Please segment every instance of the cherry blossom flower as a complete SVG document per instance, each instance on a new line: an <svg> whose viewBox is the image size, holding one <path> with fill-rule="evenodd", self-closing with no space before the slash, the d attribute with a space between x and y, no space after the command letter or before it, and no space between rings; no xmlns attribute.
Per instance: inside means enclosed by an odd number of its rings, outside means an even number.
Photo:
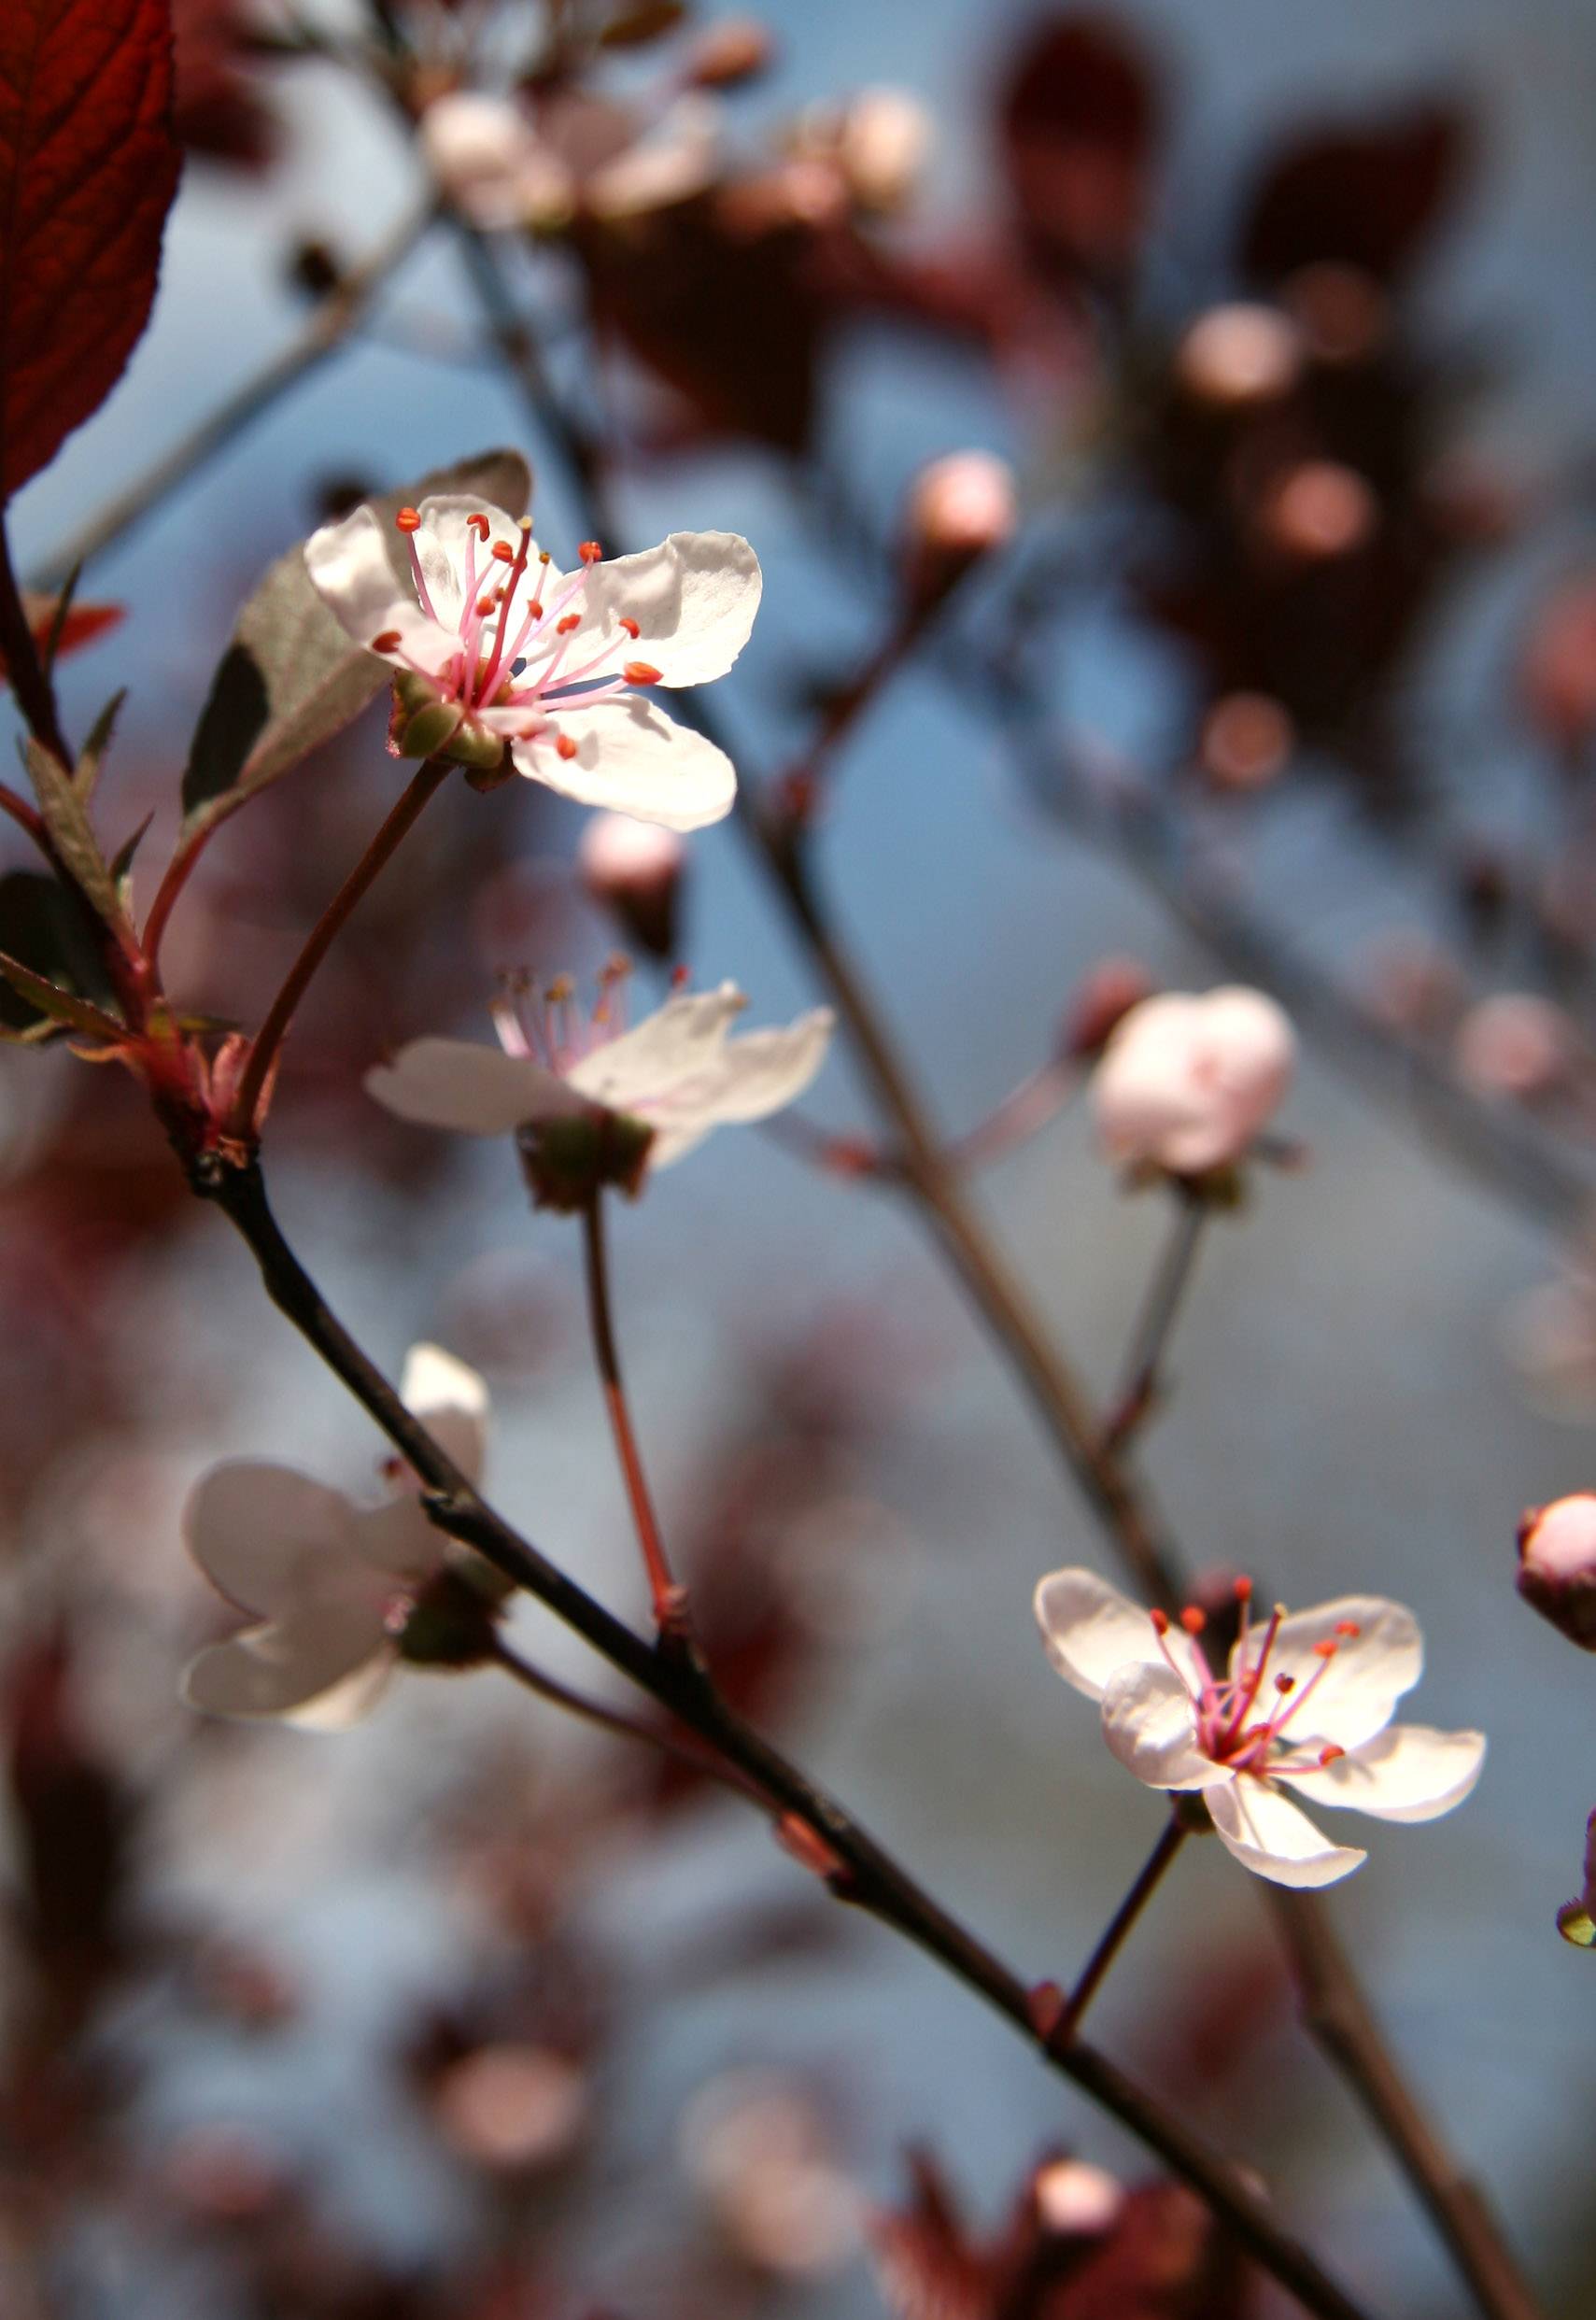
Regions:
<svg viewBox="0 0 1596 2320"><path fill-rule="evenodd" d="M745 539L727 532L674 532L657 547L605 562L596 543L584 544L576 570L563 574L536 545L530 523L462 496L442 496L400 512L396 526L408 549L410 583L400 580L382 521L369 505L315 533L304 547L308 575L350 638L394 665L401 707L422 734L399 739L403 755L447 754L489 770L508 755L515 771L579 800L686 830L722 818L735 797L731 762L705 738L668 718L638 687L694 686L726 673L748 639L761 596L760 564Z"/></svg>
<svg viewBox="0 0 1596 2320"><path fill-rule="evenodd" d="M199 1653L184 1674L183 1697L194 1708L232 1718L272 1718L315 1729L340 1729L357 1720L374 1705L399 1662L403 1634L423 1591L446 1572L459 1572L490 1606L505 1591L488 1565L462 1554L427 1520L414 1476L395 1480L385 1501L368 1507L290 1467L239 1460L214 1467L196 1486L184 1513L189 1549L213 1584L258 1623ZM470 1480L481 1471L487 1413L487 1388L473 1370L434 1345L413 1347L402 1377L402 1397Z"/></svg>
<svg viewBox="0 0 1596 2320"><path fill-rule="evenodd" d="M1295 1067L1295 1037L1289 1020L1275 1002L1258 990L1226 985L1201 996L1162 993L1128 1010L1111 1035L1091 1083L1091 1097L1104 1143L1114 1158L1193 1176L1236 1162L1282 1100Z"/></svg>
<svg viewBox="0 0 1596 2320"><path fill-rule="evenodd" d="M621 1002L625 963L615 963L600 975L600 998L584 1023L569 978L540 989L525 979L509 986L492 1010L501 1047L432 1037L413 1041L366 1077L367 1090L394 1113L412 1122L477 1135L516 1134L536 1196L552 1207L580 1206L600 1181L636 1192L644 1173L681 1159L719 1125L760 1120L789 1103L812 1082L825 1058L834 1019L828 1010L811 1011L785 1027L728 1036L746 998L729 981L704 994L677 993L632 1028L625 1028ZM568 1144L562 1132L573 1125L579 1134Z"/></svg>
<svg viewBox="0 0 1596 2320"><path fill-rule="evenodd" d="M1264 1622L1250 1617L1250 1582L1236 1581L1241 1627L1223 1675L1215 1676L1201 1642L1205 1616L1193 1607L1174 1624L1163 1611L1143 1611L1086 1568L1068 1568L1042 1579L1034 1603L1050 1658L1066 1681L1100 1705L1104 1735L1112 1753L1149 1786L1165 1790L1200 1790L1221 1840L1250 1871L1283 1885L1315 1888L1347 1875L1367 1858L1363 1851L1330 1844L1285 1792L1289 1787L1322 1805L1353 1808L1391 1822L1421 1822L1462 1804L1479 1778L1486 1745L1483 1734L1391 1723L1396 1703L1419 1679L1422 1638L1411 1612L1380 1597L1349 1596L1292 1615L1278 1606Z"/></svg>
<svg viewBox="0 0 1596 2320"><path fill-rule="evenodd" d="M657 113L566 90L545 97L533 110L506 94L462 91L445 93L426 107L417 128L421 152L442 190L473 222L487 230L521 227L547 231L566 227L580 211L603 221L635 218L688 199L713 184L720 170L721 116L716 101L699 92L684 94Z"/></svg>

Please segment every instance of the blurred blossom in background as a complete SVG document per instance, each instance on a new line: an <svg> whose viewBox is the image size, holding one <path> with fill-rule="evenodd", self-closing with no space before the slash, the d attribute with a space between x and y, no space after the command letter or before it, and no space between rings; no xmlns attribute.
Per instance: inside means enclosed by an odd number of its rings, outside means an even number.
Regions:
<svg viewBox="0 0 1596 2320"><path fill-rule="evenodd" d="M1272 1598L1378 1590L1419 1610L1430 1647L1424 1714L1493 1736L1486 1776L1422 1844L1374 1832L1345 1917L1396 2042L1574 2313L1596 2291L1596 2250L1582 2140L1567 2131L1596 2083L1585 1963L1548 1933L1575 1875L1595 1755L1589 1670L1512 1593L1512 1537L1525 1506L1590 1485L1596 1412L1596 21L1578 0L1293 0L1052 11L889 0L869 9L774 0L757 25L708 8L605 59L603 100L544 89L463 113L451 86L473 12L438 5L429 149L500 231L567 396L612 440L629 536L720 528L755 544L765 597L724 695L734 738L781 766L821 720L840 737L825 777L798 782L854 947L953 1137L1047 1065L1090 976L1123 959L1088 1054L1150 981L1183 992L1242 981L1272 990L1301 1042L1280 1128L1309 1160L1213 1222L1145 1464L1210 1569L1254 1570ZM179 1705L183 1665L236 1627L183 1551L181 1509L222 1458L272 1459L374 1500L383 1449L190 1199L125 1074L0 1055L0 1530L4 1530L7 2157L0 2224L19 2320L994 2320L1039 2244L1057 2276L1038 2320L1264 2320L1199 2210L902 1945L832 1908L766 1830L691 1770L545 1712L492 1676L416 1676L342 1737L208 1722ZM1157 1832L1097 1740L1061 1713L1027 1609L1039 1573L1097 1557L1087 1518L956 1290L868 1164L875 1126L840 1041L795 1130L727 1132L624 1212L613 1235L629 1387L678 1566L733 1703L831 1776L951 1905L1041 1975L1071 1970ZM494 1494L506 1512L628 1617L642 1616L634 1549L589 1367L575 1236L530 1209L510 1139L450 1139L404 1124L362 1086L373 1063L419 1036L485 1037L484 1007L502 973L571 971L586 986L618 942L636 960L635 1013L664 997L671 966L739 985L758 1025L789 1023L816 1000L798 955L726 826L663 840L510 784L490 810L437 814L350 927L296 1027L272 1120L276 1201L335 1306L392 1366L417 1340L445 1345L492 1388ZM532 442L445 246L431 240L379 296L348 345L98 561L87 593L124 609L73 654L62 687L75 730L118 684L120 812L168 837L177 765L236 608L261 569L314 525L491 443L516 444L537 466L539 537L571 565L585 522L552 447ZM282 25L269 0L179 0L188 165L158 304L125 384L18 504L19 560L40 569L120 485L300 329L424 189L399 128L331 59L289 66L247 36ZM1151 1912L1099 2006L1105 2043L1252 2163L1328 2247L1353 2246L1377 2308L1455 2310L1438 2260L1339 2089L1295 2037L1280 1968L1219 1846L1189 1846L1179 1901ZM173 924L170 977L219 1016L252 1021L394 788L373 713L228 829ZM1106 1393L1166 1225L1157 1191L1126 1198L1078 1103L981 1180L981 1200L1040 1308ZM557 1672L590 1677L583 1655L531 1606L515 1633Z"/></svg>

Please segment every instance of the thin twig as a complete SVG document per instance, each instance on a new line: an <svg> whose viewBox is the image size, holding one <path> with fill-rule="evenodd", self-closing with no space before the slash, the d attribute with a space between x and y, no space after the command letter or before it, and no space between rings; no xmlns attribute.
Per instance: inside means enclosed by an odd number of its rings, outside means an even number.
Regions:
<svg viewBox="0 0 1596 2320"><path fill-rule="evenodd" d="M434 758L424 761L315 926L279 989L254 1040L239 1085L233 1114L235 1132L247 1139L256 1130L258 1110L283 1041L309 985L334 940L436 791L455 769L447 759Z"/></svg>
<svg viewBox="0 0 1596 2320"><path fill-rule="evenodd" d="M1098 1942L1069 1994L1050 2038L1062 2045L1072 2040L1089 2005L1146 1905L1184 1841L1188 1830L1178 1804L1173 1807L1158 1841Z"/></svg>
<svg viewBox="0 0 1596 2320"><path fill-rule="evenodd" d="M1209 1206L1200 1190L1178 1182L1173 1193L1177 1205L1173 1225L1149 1286L1146 1301L1137 1322L1122 1382L1110 1399L1102 1436L1105 1446L1116 1453L1123 1450L1150 1414L1160 1391L1159 1373L1182 1300L1191 1280Z"/></svg>
<svg viewBox="0 0 1596 2320"><path fill-rule="evenodd" d="M763 1808L766 1801L757 1787L732 1766L719 1750L705 1747L691 1735L681 1735L644 1721L578 1690L532 1664L495 1635L492 1661L527 1690L570 1714L611 1734L640 1743L664 1752L700 1775L712 1779Z"/></svg>
<svg viewBox="0 0 1596 2320"><path fill-rule="evenodd" d="M591 1335L606 1409L651 1592L654 1618L661 1637L684 1635L687 1619L687 1593L672 1571L651 1495L621 1373L610 1296L602 1190L594 1190L582 1210L585 1268Z"/></svg>

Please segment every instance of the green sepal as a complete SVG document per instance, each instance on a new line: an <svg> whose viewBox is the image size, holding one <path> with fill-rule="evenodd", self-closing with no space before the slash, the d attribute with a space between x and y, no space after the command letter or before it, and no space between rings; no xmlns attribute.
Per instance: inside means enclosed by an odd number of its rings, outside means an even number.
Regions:
<svg viewBox="0 0 1596 2320"><path fill-rule="evenodd" d="M642 1186L656 1131L641 1118L595 1106L586 1111L524 1126L516 1134L522 1169L535 1206L564 1213L581 1213L604 1191L613 1189L635 1198Z"/></svg>

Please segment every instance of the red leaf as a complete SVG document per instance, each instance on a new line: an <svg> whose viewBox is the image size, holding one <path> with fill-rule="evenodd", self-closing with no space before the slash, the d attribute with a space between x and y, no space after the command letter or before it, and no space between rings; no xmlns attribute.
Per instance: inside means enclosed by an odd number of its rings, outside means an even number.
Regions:
<svg viewBox="0 0 1596 2320"><path fill-rule="evenodd" d="M125 617L123 606L99 603L74 603L67 612L56 648L58 658L76 651L117 625ZM43 653L54 627L56 600L24 593L23 609L35 644ZM0 685L8 674L4 655L0 652Z"/></svg>
<svg viewBox="0 0 1596 2320"><path fill-rule="evenodd" d="M1244 266L1252 276L1274 281L1307 264L1327 261L1358 266L1381 281L1392 281L1413 261L1454 198L1469 159L1469 123L1450 106L1438 103L1420 106L1365 126L1313 129L1278 152L1252 194L1242 234Z"/></svg>
<svg viewBox="0 0 1596 2320"><path fill-rule="evenodd" d="M1161 129L1161 95L1153 67L1115 21L1085 12L1044 19L1025 40L1010 69L999 98L998 124L1002 153L1023 232L1038 264L1066 273L1120 273L1132 262L1142 233Z"/></svg>
<svg viewBox="0 0 1596 2320"><path fill-rule="evenodd" d="M5 0L0 7L0 503L49 462L65 436L98 407L120 375L148 319L156 287L162 227L178 178L178 151L171 131L172 54L170 0Z"/></svg>

